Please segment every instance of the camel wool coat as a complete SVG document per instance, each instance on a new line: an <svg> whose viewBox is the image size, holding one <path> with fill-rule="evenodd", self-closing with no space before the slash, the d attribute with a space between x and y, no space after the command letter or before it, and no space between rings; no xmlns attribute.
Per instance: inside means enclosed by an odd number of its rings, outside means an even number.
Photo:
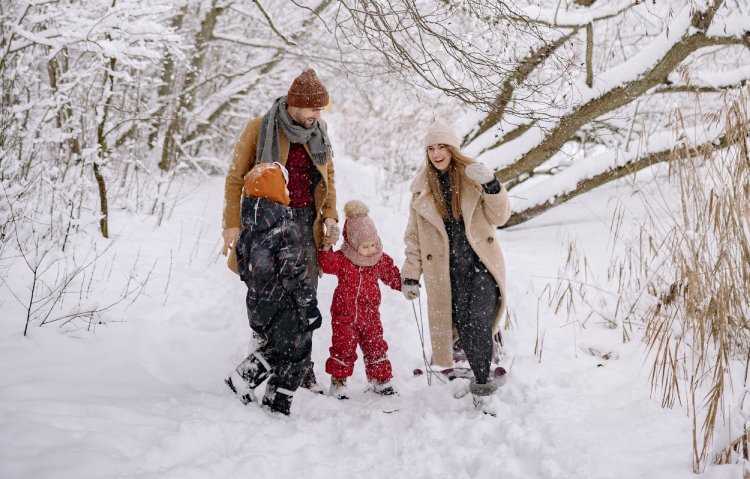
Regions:
<svg viewBox="0 0 750 479"><path fill-rule="evenodd" d="M412 197L408 223L404 238L406 259L402 269L402 278L418 280L424 274L427 295L429 326L432 349L432 362L442 367L451 367L453 363L452 348L453 344L452 303L449 263L449 238L442 218L439 213L428 185L425 166L418 173L411 186ZM461 210L469 243L499 286L501 299L493 325L493 334L499 330L501 318L506 308L505 267L503 255L495 235L496 228L505 224L511 213L507 191L504 186L498 194L485 194L481 186L464 176L461 191Z"/></svg>
<svg viewBox="0 0 750 479"><path fill-rule="evenodd" d="M245 175L251 170L255 163L257 144L263 117L262 116L249 120L234 148L232 164L227 175L225 184L223 218L222 224L224 228L240 227L240 208ZM316 216L313 228L314 239L316 246L320 247L323 236L323 222L327 217L338 221L333 161L330 157L323 166L313 163L320 174L322 179L316 186L313 192ZM286 165L290 147L290 143L281 127L279 131L280 163ZM237 267L234 252L232 250L228 263L229 268L236 272ZM309 147L305 143L304 147L309 155Z"/></svg>

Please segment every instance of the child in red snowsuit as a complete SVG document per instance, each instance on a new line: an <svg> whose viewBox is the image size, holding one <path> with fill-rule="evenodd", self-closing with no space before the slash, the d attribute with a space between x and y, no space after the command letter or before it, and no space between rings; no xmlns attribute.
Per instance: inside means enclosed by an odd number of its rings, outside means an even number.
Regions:
<svg viewBox="0 0 750 479"><path fill-rule="evenodd" d="M331 309L332 321L332 343L325 369L332 377L330 394L340 399L346 399L346 378L352 376L357 344L361 348L364 358L366 374L374 392L384 395L391 395L396 393L390 382L392 375L391 364L387 357L388 346L384 338L379 312L381 297L378 280L382 281L396 291L401 291L401 279L399 270L390 256L384 253L375 225L368 215L368 207L359 201L350 201L345 206L346 220L343 232L344 242L341 249L335 252L328 250L318 252L318 260L321 270L328 274L335 274L338 278L338 285L335 290Z"/></svg>

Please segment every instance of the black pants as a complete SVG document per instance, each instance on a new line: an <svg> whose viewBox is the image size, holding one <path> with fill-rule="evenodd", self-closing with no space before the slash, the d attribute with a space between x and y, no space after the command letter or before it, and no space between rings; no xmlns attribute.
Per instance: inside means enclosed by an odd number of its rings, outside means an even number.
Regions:
<svg viewBox="0 0 750 479"><path fill-rule="evenodd" d="M306 208L292 208L292 212L293 220L298 227L304 242L304 248L307 261L307 276L310 285L317 291L318 277L317 249L314 242L313 227L316 215L315 210L311 207Z"/></svg>
<svg viewBox="0 0 750 479"><path fill-rule="evenodd" d="M293 306L280 308L267 329L263 331L255 331L259 343L257 349L238 365L237 370L242 377L246 380L251 388L255 388L269 376L268 386L293 392L299 387L305 373L312 365L310 358L312 342L312 331L305 331L307 324Z"/></svg>
<svg viewBox="0 0 750 479"><path fill-rule="evenodd" d="M319 274L319 269L317 259L317 249L314 242L313 227L316 216L314 207L308 207L306 208L292 208L293 220L297 224L302 235L307 263L307 282L313 289L317 293ZM314 372L313 368L314 364L311 359L311 351L307 358L309 364L305 372L305 381L308 386L315 381Z"/></svg>
<svg viewBox="0 0 750 479"><path fill-rule="evenodd" d="M452 315L453 323L458 333L461 344L474 374L477 383L482 384L488 381L490 365L493 353L492 326L496 316L500 293L498 286L493 277L479 259L475 257L475 261L451 265Z"/></svg>

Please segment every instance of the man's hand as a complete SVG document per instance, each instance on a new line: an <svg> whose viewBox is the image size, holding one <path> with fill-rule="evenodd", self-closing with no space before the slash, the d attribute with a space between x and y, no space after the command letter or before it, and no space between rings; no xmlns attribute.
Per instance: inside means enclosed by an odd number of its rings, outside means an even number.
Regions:
<svg viewBox="0 0 750 479"><path fill-rule="evenodd" d="M334 245L338 242L340 234L340 230L338 224L335 219L331 218L327 218L324 220L325 230L324 244L329 245Z"/></svg>
<svg viewBox="0 0 750 479"><path fill-rule="evenodd" d="M225 257L230 250L230 249L234 247L239 237L240 233L240 228L236 227L234 228L228 228L224 229L222 234L224 242L222 253Z"/></svg>

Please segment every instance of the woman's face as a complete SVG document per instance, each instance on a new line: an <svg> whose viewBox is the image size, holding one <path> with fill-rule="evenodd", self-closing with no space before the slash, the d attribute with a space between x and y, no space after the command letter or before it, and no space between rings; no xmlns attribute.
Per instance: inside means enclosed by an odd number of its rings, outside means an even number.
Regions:
<svg viewBox="0 0 750 479"><path fill-rule="evenodd" d="M436 144L427 146L427 151L428 157L433 166L440 171L446 170L450 165L452 158L449 148L443 144Z"/></svg>

